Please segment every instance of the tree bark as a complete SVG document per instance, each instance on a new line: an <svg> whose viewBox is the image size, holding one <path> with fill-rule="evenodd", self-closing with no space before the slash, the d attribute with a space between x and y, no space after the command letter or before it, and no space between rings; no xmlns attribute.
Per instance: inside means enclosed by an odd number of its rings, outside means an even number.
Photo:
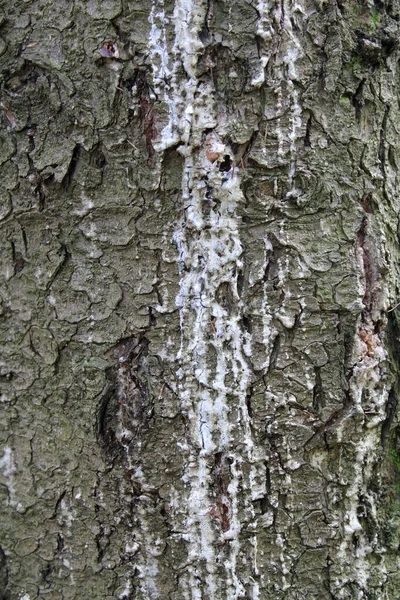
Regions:
<svg viewBox="0 0 400 600"><path fill-rule="evenodd" d="M0 597L8 600L59 599L211 600L394 599L400 595L400 437L398 399L400 313L398 216L399 212L399 1L283 0L156 0L18 1L2 4L0 47L2 129L0 133L2 258L2 406Z"/></svg>

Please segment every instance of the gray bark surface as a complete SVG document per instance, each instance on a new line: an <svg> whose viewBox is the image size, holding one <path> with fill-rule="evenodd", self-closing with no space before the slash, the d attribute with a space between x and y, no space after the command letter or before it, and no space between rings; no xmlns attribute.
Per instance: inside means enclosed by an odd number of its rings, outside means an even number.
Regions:
<svg viewBox="0 0 400 600"><path fill-rule="evenodd" d="M1 115L0 145L1 305L1 420L0 489L1 500L0 597L9 600L136 599L211 600L396 599L400 596L400 439L398 399L400 313L398 216L399 212L399 1L348 0L152 0L56 0L1 2L0 29Z"/></svg>

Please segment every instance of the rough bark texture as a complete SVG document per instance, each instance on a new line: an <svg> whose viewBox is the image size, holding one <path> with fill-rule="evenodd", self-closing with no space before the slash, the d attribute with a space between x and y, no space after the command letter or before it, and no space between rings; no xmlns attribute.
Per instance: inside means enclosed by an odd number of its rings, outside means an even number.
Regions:
<svg viewBox="0 0 400 600"><path fill-rule="evenodd" d="M0 52L2 129L0 133L1 192L2 404L0 597L6 599L192 599L397 599L400 594L400 438L398 398L400 311L399 274L399 1L279 0L88 0L26 1L2 2Z"/></svg>

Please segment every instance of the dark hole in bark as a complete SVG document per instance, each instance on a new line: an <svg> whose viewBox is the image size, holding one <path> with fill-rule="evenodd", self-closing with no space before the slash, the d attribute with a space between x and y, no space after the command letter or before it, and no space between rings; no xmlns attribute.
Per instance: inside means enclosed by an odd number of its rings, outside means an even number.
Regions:
<svg viewBox="0 0 400 600"><path fill-rule="evenodd" d="M252 326L251 319L245 315L243 315L242 320L243 326L248 333L251 334L252 330Z"/></svg>
<svg viewBox="0 0 400 600"><path fill-rule="evenodd" d="M269 509L268 497L271 491L271 480L270 469L269 469L267 461L265 461L265 494L261 499L260 497L259 504L260 510L262 514L266 513Z"/></svg>
<svg viewBox="0 0 400 600"><path fill-rule="evenodd" d="M220 163L219 170L222 172L227 172L231 170L232 164L232 160L230 156L229 155L225 155L223 158L222 162Z"/></svg>
<svg viewBox="0 0 400 600"><path fill-rule="evenodd" d="M386 57L391 55L398 46L398 41L394 38L384 38L386 39L382 39L382 46L384 54Z"/></svg>
<svg viewBox="0 0 400 600"><path fill-rule="evenodd" d="M246 395L246 399L245 399L248 415L251 420L253 416L253 412L251 400L251 394L247 394L249 395Z"/></svg>
<svg viewBox="0 0 400 600"><path fill-rule="evenodd" d="M238 270L237 277L237 291L240 298L242 295L244 284L245 280L243 272L240 270Z"/></svg>
<svg viewBox="0 0 400 600"><path fill-rule="evenodd" d="M306 147L310 147L311 145L310 137L312 120L310 116L307 122L305 138L304 139L304 146Z"/></svg>

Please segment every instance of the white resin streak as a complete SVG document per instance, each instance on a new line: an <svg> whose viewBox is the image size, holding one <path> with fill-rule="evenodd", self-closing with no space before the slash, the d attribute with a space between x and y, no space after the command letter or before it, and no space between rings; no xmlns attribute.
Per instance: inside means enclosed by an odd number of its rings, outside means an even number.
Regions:
<svg viewBox="0 0 400 600"><path fill-rule="evenodd" d="M301 134L302 121L301 117L302 113L296 81L299 76L296 63L304 54L301 44L294 30L293 19L295 14L306 14L300 3L292 0L284 0L278 9L275 4L264 0L260 0L257 7L260 17L257 33L261 39L268 41L272 38L273 31L271 26L272 16L275 21L275 28L281 29L283 54L277 62L275 78L279 82L275 90L277 98L276 109L276 133L278 141L278 149L277 154L283 161L288 151L289 169L288 173L289 193L295 193L294 184L296 169L296 145L297 139ZM264 81L265 75L265 66L269 58L269 54L265 55L262 51L260 59L261 74L258 78L260 86ZM289 98L289 129L284 118L286 109L283 103L284 98ZM282 121L285 125L282 129Z"/></svg>
<svg viewBox="0 0 400 600"><path fill-rule="evenodd" d="M270 1L260 0L257 5L257 10L260 16L259 17L257 28L257 36L268 45L272 38L274 33L271 21L270 12L274 6ZM260 72L253 78L251 83L255 87L260 87L265 81L265 68L269 59L269 52L265 53L262 47L260 49Z"/></svg>
<svg viewBox="0 0 400 600"><path fill-rule="evenodd" d="M240 523L238 517L238 502L240 459L230 448L233 436L232 429L238 423L232 423L229 406L241 424L243 449L249 461L253 447L246 404L246 395L249 382L249 372L245 357L246 340L240 327L240 304L236 288L237 269L241 267L241 247L236 214L238 202L243 199L237 175L224 181L216 166L203 162L198 171L206 175L220 203L218 210L210 209L206 229L201 208L205 192L202 182L197 179L195 166L188 160L187 173L184 179L188 187L185 195L186 217L175 238L183 268L177 304L181 313L182 343L178 358L185 374L180 392L184 408L187 412L193 425L192 436L199 450L193 465L190 482L191 488L188 504L191 553L193 560L204 557L207 567L207 592L215 597L217 591L215 545L218 541L210 514L211 501L210 456L220 451L227 452L232 460L231 481L227 490L231 505L230 528L222 537L229 541L231 550L229 560L225 561L226 581L231 598L240 598L244 588L235 574L239 544ZM237 308L230 313L216 301L217 290L222 282L228 282L236 299ZM193 570L192 587L193 598L197 598L196 570ZM208 354L213 347L216 357L214 365L210 367Z"/></svg>
<svg viewBox="0 0 400 600"><path fill-rule="evenodd" d="M202 0L198 2L191 0L176 0L173 18L175 29L175 41L173 45L171 58L168 51L166 31L169 21L165 13L164 0L153 0L149 20L151 26L149 40L150 54L153 70L153 84L160 100L164 102L168 111L168 121L162 129L159 138L154 141L154 148L160 152L180 142L188 144L191 132L194 96L197 86L195 73L198 55L203 46L198 37L198 33L203 23L207 9ZM189 80L182 82L180 68L182 62Z"/></svg>
<svg viewBox="0 0 400 600"><path fill-rule="evenodd" d="M169 59L166 35L166 26L168 23L165 13L164 0L153 0L149 21L151 25L149 40L150 53L153 70L153 83L155 91L158 95L162 97L168 108L169 118L168 124L162 129L161 140L156 142L155 148L161 150L172 145L178 141L178 136L174 134L177 119L175 103L173 99L173 85L171 82L172 75L169 64Z"/></svg>
<svg viewBox="0 0 400 600"><path fill-rule="evenodd" d="M216 542L226 539L232 551L224 564L227 592L232 599L242 597L243 586L235 573L239 548L240 521L238 515L238 500L241 457L232 450L233 427L241 431L242 452L250 463L253 446L246 403L249 375L246 359L250 352L249 338L245 337L240 326L242 308L237 293L237 272L241 267L242 248L239 235L238 204L243 201L238 172L222 176L217 165L209 161L200 146L204 131L217 126L212 87L197 82L196 71L198 56L203 47L198 35L207 13L206 1L176 0L174 13L175 39L170 58L168 51L165 31L167 22L163 0L154 0L149 19L151 27L150 46L155 91L168 110L169 119L154 144L156 150L161 151L180 142L179 150L185 159L182 200L184 216L174 235L180 262L180 292L176 300L180 312L181 348L177 357L181 366L177 373L181 380L179 390L183 409L188 413L192 427L192 440L197 449L189 466L188 481L190 489L187 505L187 518L189 554L189 595L194 600L202 598L205 590L211 598L217 598L221 582L217 580ZM227 491L231 505L230 530L220 534L211 516L211 496L213 454L222 450L232 459L231 480ZM231 286L235 308L230 312L216 301L217 290L224 281ZM204 218L202 207L206 196L205 176L212 191L208 215ZM201 574L198 570L200 563L206 564L206 590L202 589ZM210 350L217 357L210 367ZM231 149L217 144L228 156ZM181 64L188 78L182 81ZM257 586L254 586L254 598L258 597Z"/></svg>
<svg viewBox="0 0 400 600"><path fill-rule="evenodd" d="M289 173L289 184L292 188L296 169L296 142L302 123L301 117L302 109L299 103L299 93L294 83L298 77L296 62L303 54L302 46L293 29L293 16L295 12L304 13L303 9L299 3L295 1L289 0L284 3L285 12L284 17L284 29L289 39L287 49L283 61L287 68L286 79L291 100L290 113L289 152L290 156Z"/></svg>

